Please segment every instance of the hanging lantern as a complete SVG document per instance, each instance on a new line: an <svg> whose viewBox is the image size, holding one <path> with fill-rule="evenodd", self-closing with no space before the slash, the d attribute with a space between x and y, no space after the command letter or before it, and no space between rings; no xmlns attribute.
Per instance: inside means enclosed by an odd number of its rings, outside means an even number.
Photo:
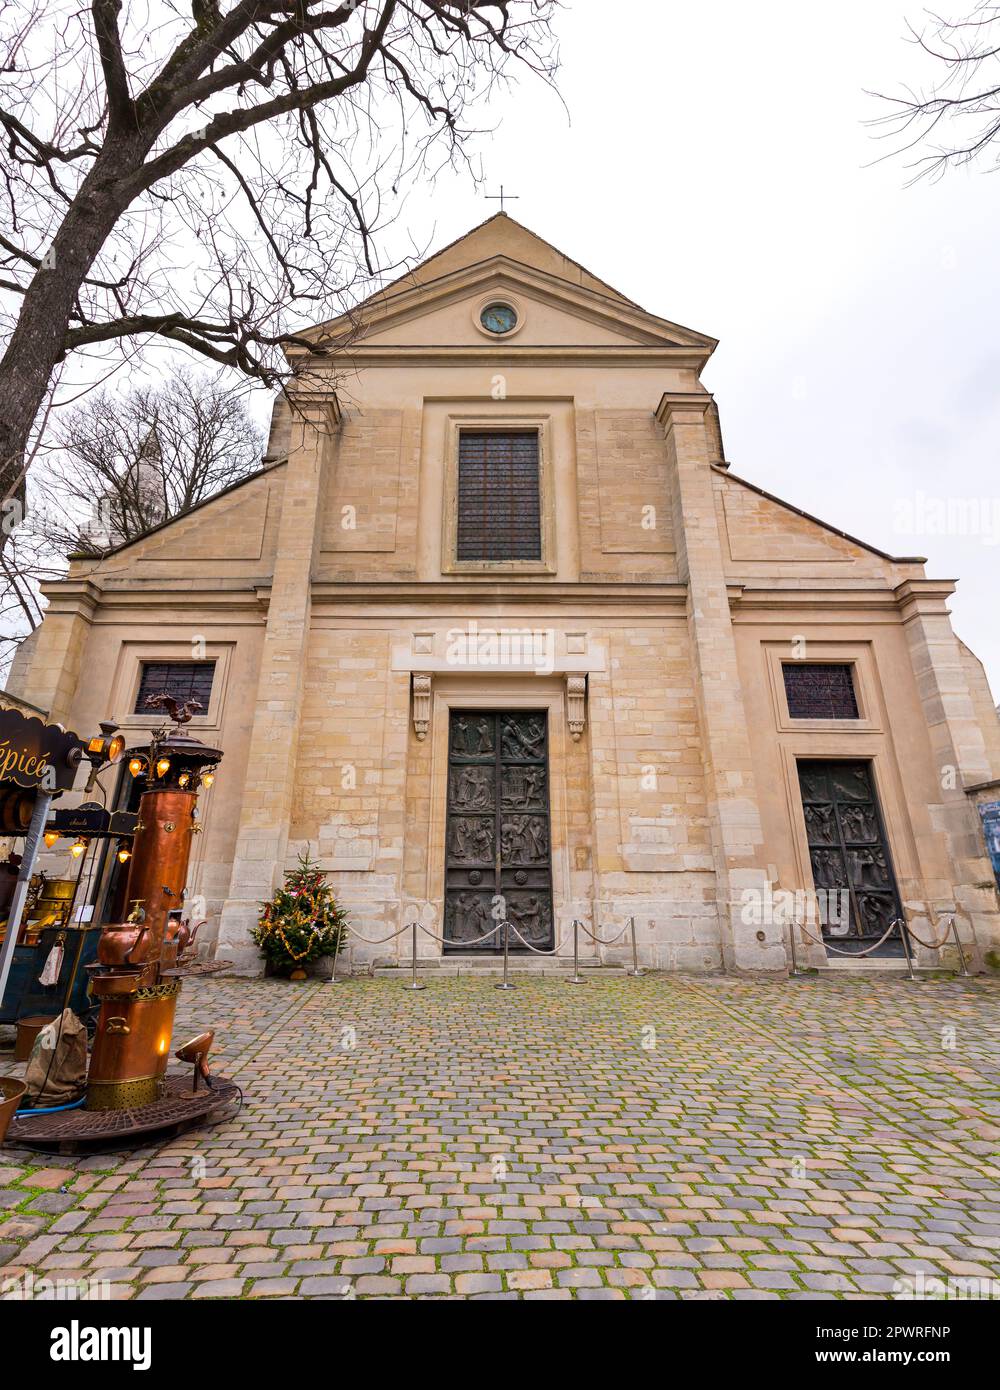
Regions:
<svg viewBox="0 0 1000 1390"><path fill-rule="evenodd" d="M119 844L117 852L117 856L119 863L124 864L128 862L132 855L132 851L129 845L123 839Z"/></svg>
<svg viewBox="0 0 1000 1390"><path fill-rule="evenodd" d="M189 772L182 772L178 778L178 786L183 789L188 787L191 779Z"/></svg>
<svg viewBox="0 0 1000 1390"><path fill-rule="evenodd" d="M130 759L128 766L129 773L134 777L137 777L145 772L146 768L146 761L141 757L135 756Z"/></svg>
<svg viewBox="0 0 1000 1390"><path fill-rule="evenodd" d="M88 757L96 766L100 767L117 762L124 750L125 744L125 738L121 733L110 735L115 726L104 721L101 726L102 733L90 739L87 744L86 752Z"/></svg>
<svg viewBox="0 0 1000 1390"><path fill-rule="evenodd" d="M115 732L117 725L108 721L102 721L99 726L101 732L87 741L85 755L91 764L91 770L84 790L89 793L94 787L98 773L103 769L116 763L124 751L126 741L124 735Z"/></svg>
<svg viewBox="0 0 1000 1390"><path fill-rule="evenodd" d="M57 843L60 838L59 832L55 831L47 831L44 835L44 842L47 848L51 848Z"/></svg>
<svg viewBox="0 0 1000 1390"><path fill-rule="evenodd" d="M79 859L86 851L89 843L81 837L70 846L70 853L75 859Z"/></svg>
<svg viewBox="0 0 1000 1390"><path fill-rule="evenodd" d="M158 777L164 777L170 768L171 763L169 758L163 757L157 761L155 769Z"/></svg>
<svg viewBox="0 0 1000 1390"><path fill-rule="evenodd" d="M205 788L209 788L213 785L215 778L215 773L214 769L211 769L206 772L202 778L202 784Z"/></svg>

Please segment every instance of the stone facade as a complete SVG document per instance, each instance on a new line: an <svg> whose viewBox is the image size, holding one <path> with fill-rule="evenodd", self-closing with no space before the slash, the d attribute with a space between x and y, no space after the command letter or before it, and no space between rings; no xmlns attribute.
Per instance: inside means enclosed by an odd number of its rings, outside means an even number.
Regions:
<svg viewBox="0 0 1000 1390"><path fill-rule="evenodd" d="M918 934L930 939L948 911L980 955L1000 945L1000 910L971 790L1000 779L1000 729L980 664L953 634L946 604L953 585L926 578L920 558L890 558L734 477L724 457L717 410L700 377L715 341L644 311L502 213L367 303L360 337L336 357L313 360L294 407L276 406L267 464L249 481L99 561L74 561L66 580L47 586L47 620L17 655L12 692L82 731L111 715L141 745L153 722L133 710L143 661L214 659L212 702L192 730L225 749L225 761L203 808L204 829L189 889L207 899L209 944L248 972L260 968L247 932L282 873L305 848L328 870L357 931L374 943L414 915L439 932L444 889L449 710L546 710L549 722L552 879L557 940L565 943L574 916L609 935L633 915L643 963L673 970L785 971L788 924L746 912L747 899L814 887L796 771L798 759L857 759L871 767L901 899ZM462 429L536 429L541 447L543 559L522 566L458 564L452 537L457 438ZM781 663L801 658L851 663L860 703L858 719L791 719L784 697ZM517 309L517 330L499 341L479 327L479 310L497 299ZM355 957L404 958L410 936L356 949ZM469 633L518 642L481 653ZM824 963L822 947L802 945L807 962ZM422 954L441 949L424 935Z"/></svg>

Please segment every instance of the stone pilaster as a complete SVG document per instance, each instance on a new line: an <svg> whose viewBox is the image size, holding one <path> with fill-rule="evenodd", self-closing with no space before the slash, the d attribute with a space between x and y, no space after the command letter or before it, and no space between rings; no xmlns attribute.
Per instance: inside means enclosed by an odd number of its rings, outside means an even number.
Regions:
<svg viewBox="0 0 1000 1390"><path fill-rule="evenodd" d="M269 897L284 871L290 828L311 612L311 587L321 526L325 463L340 416L334 395L300 397L297 411L288 420L287 437L289 449L275 561L259 675L247 770L229 892L221 916L218 951L242 973L261 973L263 963L249 939L249 931L256 924L260 901Z"/></svg>
<svg viewBox="0 0 1000 1390"><path fill-rule="evenodd" d="M740 682L710 465L718 451L711 420L712 398L706 394L666 394L656 412L666 438L680 577L688 586L687 613L701 726L706 789L715 865L717 906L724 964L731 970L785 970L787 963L782 928L741 919L744 892L766 892L768 881L764 866L763 833L753 771L746 710Z"/></svg>
<svg viewBox="0 0 1000 1390"><path fill-rule="evenodd" d="M69 723L93 616L99 600L99 589L90 580L67 578L45 592L50 604L44 621L29 640L33 643L30 657L23 667L23 677L11 681L11 691L47 713L51 723Z"/></svg>
<svg viewBox="0 0 1000 1390"><path fill-rule="evenodd" d="M941 912L953 900L961 928L963 920L974 934L981 950L1000 946L1000 921L994 875L987 855L977 811L966 789L988 781L992 774L990 754L975 705L960 644L952 628L946 600L954 590L953 583L928 580L906 580L896 590L914 674L927 723L940 790L938 801L929 808L934 827L946 837L953 869L953 883L941 886L941 895L931 905Z"/></svg>

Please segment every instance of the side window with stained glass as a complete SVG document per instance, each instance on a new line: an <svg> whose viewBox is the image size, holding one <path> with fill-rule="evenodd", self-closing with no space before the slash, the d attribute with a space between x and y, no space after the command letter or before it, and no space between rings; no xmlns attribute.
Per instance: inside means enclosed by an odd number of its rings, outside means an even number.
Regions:
<svg viewBox="0 0 1000 1390"><path fill-rule="evenodd" d="M790 662L783 664L782 669L789 714L792 719L834 719L857 720L860 716L855 687L852 663L824 663Z"/></svg>
<svg viewBox="0 0 1000 1390"><path fill-rule="evenodd" d="M190 700L197 700L202 706L202 715L208 711L214 679L215 661L203 662L143 662L134 712L138 714L147 714L146 701L149 696L164 694L170 695L180 703Z"/></svg>

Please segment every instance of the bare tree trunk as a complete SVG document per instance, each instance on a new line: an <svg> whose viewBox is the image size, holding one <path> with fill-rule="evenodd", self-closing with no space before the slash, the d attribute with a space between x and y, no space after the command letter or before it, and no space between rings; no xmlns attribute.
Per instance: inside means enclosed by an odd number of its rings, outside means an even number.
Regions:
<svg viewBox="0 0 1000 1390"><path fill-rule="evenodd" d="M288 347L319 354L330 350L317 331L291 331L304 308L323 325L338 323L341 347L354 330L348 307L385 276L373 249L368 207L380 208L380 188L417 177L432 141L441 139L455 159L470 132L460 121L467 105L486 97L515 61L549 79L558 61L550 22L558 0L333 0L235 0L224 7L215 0L165 6L162 21L148 29L142 8L108 0L36 2L7 22L18 6L0 5L0 71L10 75L0 105L0 288L21 297L12 336L0 361L0 504L25 495L26 455L54 368L72 351L155 335L274 387L289 378ZM188 302L190 276L171 277L164 249L176 234L207 225L209 234L189 239L198 268L197 311ZM425 133L394 142L391 132L419 112ZM360 171L354 165L358 133L367 144ZM7 508L0 529L0 552L10 530ZM47 136L31 128L39 117L52 128ZM58 228L46 254L37 259L52 228ZM234 199L249 217L229 216ZM131 264L119 275L121 252Z"/></svg>
<svg viewBox="0 0 1000 1390"><path fill-rule="evenodd" d="M24 496L25 454L33 423L43 403L52 372L64 353L66 323L74 318L79 293L91 266L128 203L114 187L141 163L145 151L137 139L132 150L123 144L107 146L92 168L68 210L41 267L35 273L25 293L17 324L0 364L0 500ZM0 531L0 551L8 537Z"/></svg>

